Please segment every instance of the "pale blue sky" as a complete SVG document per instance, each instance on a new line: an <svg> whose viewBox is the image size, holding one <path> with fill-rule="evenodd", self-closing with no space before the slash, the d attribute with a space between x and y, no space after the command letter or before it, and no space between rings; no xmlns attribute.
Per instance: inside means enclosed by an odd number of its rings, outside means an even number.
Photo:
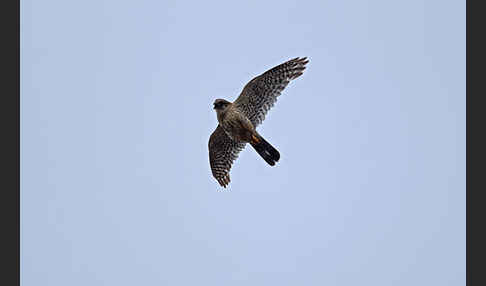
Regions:
<svg viewBox="0 0 486 286"><path fill-rule="evenodd" d="M465 1L114 1L87 0L83 1L21 1L21 278L23 286L110 285L438 285L465 286ZM258 131L282 153L278 166L270 167L250 148L246 148L233 166L231 187L222 192L209 169L207 140L218 123L211 104L216 97L234 100L249 79L284 61L297 56L310 58L306 73L288 86Z"/></svg>

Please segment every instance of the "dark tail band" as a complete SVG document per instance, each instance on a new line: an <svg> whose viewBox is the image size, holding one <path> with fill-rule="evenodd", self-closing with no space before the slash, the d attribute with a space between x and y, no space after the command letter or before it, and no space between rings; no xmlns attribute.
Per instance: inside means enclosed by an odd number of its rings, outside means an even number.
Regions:
<svg viewBox="0 0 486 286"><path fill-rule="evenodd" d="M262 137L258 136L256 141L250 143L256 151L269 165L274 166L276 162L280 159L280 155L278 151L271 145Z"/></svg>

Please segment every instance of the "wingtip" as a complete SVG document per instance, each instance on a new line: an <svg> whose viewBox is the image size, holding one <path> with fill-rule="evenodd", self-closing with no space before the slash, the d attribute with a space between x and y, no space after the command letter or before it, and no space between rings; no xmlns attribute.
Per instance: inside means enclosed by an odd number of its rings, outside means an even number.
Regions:
<svg viewBox="0 0 486 286"><path fill-rule="evenodd" d="M307 56L305 57L304 57L299 60L301 64L305 65L306 64L310 61L309 60Z"/></svg>
<svg viewBox="0 0 486 286"><path fill-rule="evenodd" d="M309 61L309 60L307 56L305 57L297 57L290 60L288 61L291 62L295 65L297 65L301 66L305 68L305 66Z"/></svg>
<svg viewBox="0 0 486 286"><path fill-rule="evenodd" d="M217 180L220 185L221 186L225 188L229 185L230 181L230 178L228 173L226 176L219 178L217 178Z"/></svg>

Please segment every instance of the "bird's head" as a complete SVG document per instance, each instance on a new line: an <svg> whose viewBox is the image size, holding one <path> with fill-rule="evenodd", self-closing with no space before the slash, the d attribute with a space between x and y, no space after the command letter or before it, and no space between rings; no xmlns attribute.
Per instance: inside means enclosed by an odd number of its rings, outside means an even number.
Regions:
<svg viewBox="0 0 486 286"><path fill-rule="evenodd" d="M216 110L216 112L220 112L226 109L231 103L223 99L216 99L213 104L215 106L212 108Z"/></svg>

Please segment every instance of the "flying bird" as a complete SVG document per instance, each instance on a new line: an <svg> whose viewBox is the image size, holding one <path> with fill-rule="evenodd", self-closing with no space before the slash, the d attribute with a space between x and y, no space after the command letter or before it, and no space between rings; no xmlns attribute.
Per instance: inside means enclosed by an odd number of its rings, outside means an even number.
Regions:
<svg viewBox="0 0 486 286"><path fill-rule="evenodd" d="M230 177L229 172L233 163L237 158L240 151L242 151L248 142L255 150L269 165L274 166L276 162L280 159L280 153L256 131L256 127L263 122L268 111L274 104L281 93L289 83L292 80L302 75L308 62L307 57L301 58L297 57L279 65L254 78L246 84L238 98L233 103L223 99L216 99L213 104L217 115L218 125L214 132L211 135L208 142L210 166L214 177L220 185L226 188L230 181Z"/></svg>

